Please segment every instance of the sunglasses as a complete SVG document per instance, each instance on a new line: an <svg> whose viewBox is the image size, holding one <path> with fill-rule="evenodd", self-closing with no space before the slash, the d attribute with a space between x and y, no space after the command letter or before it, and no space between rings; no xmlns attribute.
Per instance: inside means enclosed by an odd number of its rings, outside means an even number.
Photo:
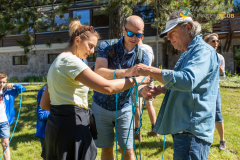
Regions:
<svg viewBox="0 0 240 160"><path fill-rule="evenodd" d="M134 37L135 34L137 38L141 38L143 34L141 33L136 33L129 31L125 26L125 31L127 32L127 36L130 37Z"/></svg>
<svg viewBox="0 0 240 160"><path fill-rule="evenodd" d="M85 31L90 31L91 33L95 33L96 31L94 27L93 26L89 26L89 27L80 32L79 35L82 33L87 32Z"/></svg>
<svg viewBox="0 0 240 160"><path fill-rule="evenodd" d="M212 43L216 43L215 42L219 43L221 41L219 40L212 40Z"/></svg>

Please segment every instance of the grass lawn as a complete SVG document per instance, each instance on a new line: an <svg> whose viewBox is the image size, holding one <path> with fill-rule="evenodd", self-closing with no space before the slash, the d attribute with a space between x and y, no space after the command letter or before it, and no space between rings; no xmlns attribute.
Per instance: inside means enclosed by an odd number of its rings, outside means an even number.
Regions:
<svg viewBox="0 0 240 160"><path fill-rule="evenodd" d="M23 99L20 117L15 132L14 136L10 145L11 155L11 160L40 160L41 149L39 139L34 136L36 129L35 130L36 122L36 99L38 90L40 89L42 85L31 85L26 87L27 91L23 93ZM211 160L235 160L240 159L240 96L240 89L221 88L222 104L222 112L224 121L225 129L225 136L227 147L227 151L219 151L218 149L219 137L217 132L215 129L215 134L211 149L208 158ZM148 130L150 130L151 126L149 118L145 108L143 116L143 126L141 131L143 139L141 143L141 158L151 160L158 160L162 159L163 141L163 137L161 134L158 138L148 137L147 134ZM166 143L164 157L165 160L172 159L173 150L172 145L172 139L171 135L166 135ZM160 95L155 99L153 103L157 114L160 108L162 100L164 96ZM16 104L15 102L16 112L16 117L18 112L19 104L19 98L16 98ZM98 154L97 159L100 160L101 149L98 149ZM134 141L136 142L137 152L138 154L138 141ZM89 105L91 105L91 98L89 95ZM13 130L14 124L11 127L11 131ZM0 155L2 155L2 150L1 148ZM120 160L120 151L119 153L119 158Z"/></svg>

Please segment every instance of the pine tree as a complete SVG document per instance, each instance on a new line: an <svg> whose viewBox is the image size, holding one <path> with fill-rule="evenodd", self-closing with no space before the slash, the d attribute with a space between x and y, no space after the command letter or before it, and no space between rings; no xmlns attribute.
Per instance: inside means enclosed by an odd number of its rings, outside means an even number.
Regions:
<svg viewBox="0 0 240 160"><path fill-rule="evenodd" d="M65 30L68 26L65 24L57 25L54 21L55 15L59 15L59 17L63 17L64 13L68 12L69 8L74 4L76 0L61 0L61 4L56 0L1 0L0 11L0 39L3 39L6 35L23 34L23 38L21 40L17 40L18 45L24 49L25 54L29 53L34 47L34 36L37 31L42 30L54 31L57 30ZM49 42L46 43L49 44Z"/></svg>

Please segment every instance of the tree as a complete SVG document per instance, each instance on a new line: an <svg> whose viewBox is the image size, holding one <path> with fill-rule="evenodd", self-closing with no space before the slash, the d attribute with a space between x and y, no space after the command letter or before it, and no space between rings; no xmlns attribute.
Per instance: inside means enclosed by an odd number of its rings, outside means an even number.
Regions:
<svg viewBox="0 0 240 160"><path fill-rule="evenodd" d="M17 40L18 45L24 49L24 53L26 54L30 52L34 49L34 41L35 33L42 31L49 31L66 30L69 26L66 24L58 24L55 19L56 14L59 18L63 18L65 13L67 13L70 7L78 1L76 0L8 0L2 0L0 7L0 39L2 39L9 34L23 34L23 38L21 40ZM107 5L103 6L102 9L105 14L109 15L109 38L120 38L122 35L122 27L126 17L132 15L133 9L136 5L149 5L154 11L156 17L152 26L162 31L171 12L178 10L181 7L188 7L193 14L198 16L193 18L201 23L204 32L210 32L213 24L220 20L219 13L224 14L231 11L229 10L215 10L211 8L231 7L233 5L228 2L228 4L224 4L224 0L176 0L109 0ZM49 40L45 42L49 46L52 44ZM62 42L61 38L56 38L58 42ZM72 21L70 17L67 21ZM202 16L204 15L213 15L211 16ZM102 1L100 0L92 0L95 1Z"/></svg>
<svg viewBox="0 0 240 160"><path fill-rule="evenodd" d="M58 0L2 0L0 7L0 39L3 39L6 35L11 34L23 34L23 39L17 41L18 45L24 49L25 54L29 53L34 47L34 37L35 33L42 30L47 31L64 30L68 27L66 24L62 24L58 25L55 21L55 15L59 15L59 19L64 17L64 13L68 12L69 8L77 1L75 0L61 0L61 4ZM46 42L47 45L50 45L50 42ZM58 39L60 43L60 41L62 40Z"/></svg>
<svg viewBox="0 0 240 160"><path fill-rule="evenodd" d="M174 0L133 0L110 0L108 4L102 7L102 10L108 15L110 20L109 23L109 38L120 38L122 34L121 28L124 21L126 17L132 15L134 6L139 5L149 5L154 11L156 15L155 22L151 25L155 28L159 28L161 32L165 26L167 19L171 13L180 9L180 7L189 8L191 12L194 16L194 20L200 22L202 26L203 32L211 32L212 24L216 23L222 18L218 15L229 13L233 11L233 5L231 4L232 0Z"/></svg>
<svg viewBox="0 0 240 160"><path fill-rule="evenodd" d="M110 0L108 4L102 7L103 12L107 15L109 15L109 32L108 34L109 38L121 38L123 34L122 33L122 27L126 18L127 17L131 15L132 15L134 6L139 5L148 4L152 1L148 0Z"/></svg>

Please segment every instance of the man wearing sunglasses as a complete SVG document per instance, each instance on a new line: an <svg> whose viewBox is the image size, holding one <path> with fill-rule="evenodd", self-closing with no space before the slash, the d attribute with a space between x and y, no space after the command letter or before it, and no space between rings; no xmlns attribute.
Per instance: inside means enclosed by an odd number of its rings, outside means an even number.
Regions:
<svg viewBox="0 0 240 160"><path fill-rule="evenodd" d="M97 147L102 149L101 160L113 160L114 158L113 152L114 138L114 134L115 118L117 119L117 138L121 153L123 154L124 149L126 142L127 144L124 159L132 160L135 159L133 149L133 130L130 131L128 142L127 140L128 132L130 125L132 116L132 112L131 99L130 94L128 94L129 90L123 91L125 92L118 93L117 117L115 117L116 112L116 99L115 95L107 95L94 91L92 107L91 108L95 116L98 133L98 138L95 142ZM124 34L122 38L117 41L115 49L115 56L110 56L110 51L112 47L111 40L105 41L100 44L98 50L97 57L95 65L95 72L107 79L114 79L114 73L117 68L115 79L119 78L130 77L131 67L137 64L139 50L138 45L139 39L142 37L144 29L144 21L139 17L134 15L126 18L125 24L122 28ZM142 58L139 63L149 65L149 60L146 52L142 51Z"/></svg>

